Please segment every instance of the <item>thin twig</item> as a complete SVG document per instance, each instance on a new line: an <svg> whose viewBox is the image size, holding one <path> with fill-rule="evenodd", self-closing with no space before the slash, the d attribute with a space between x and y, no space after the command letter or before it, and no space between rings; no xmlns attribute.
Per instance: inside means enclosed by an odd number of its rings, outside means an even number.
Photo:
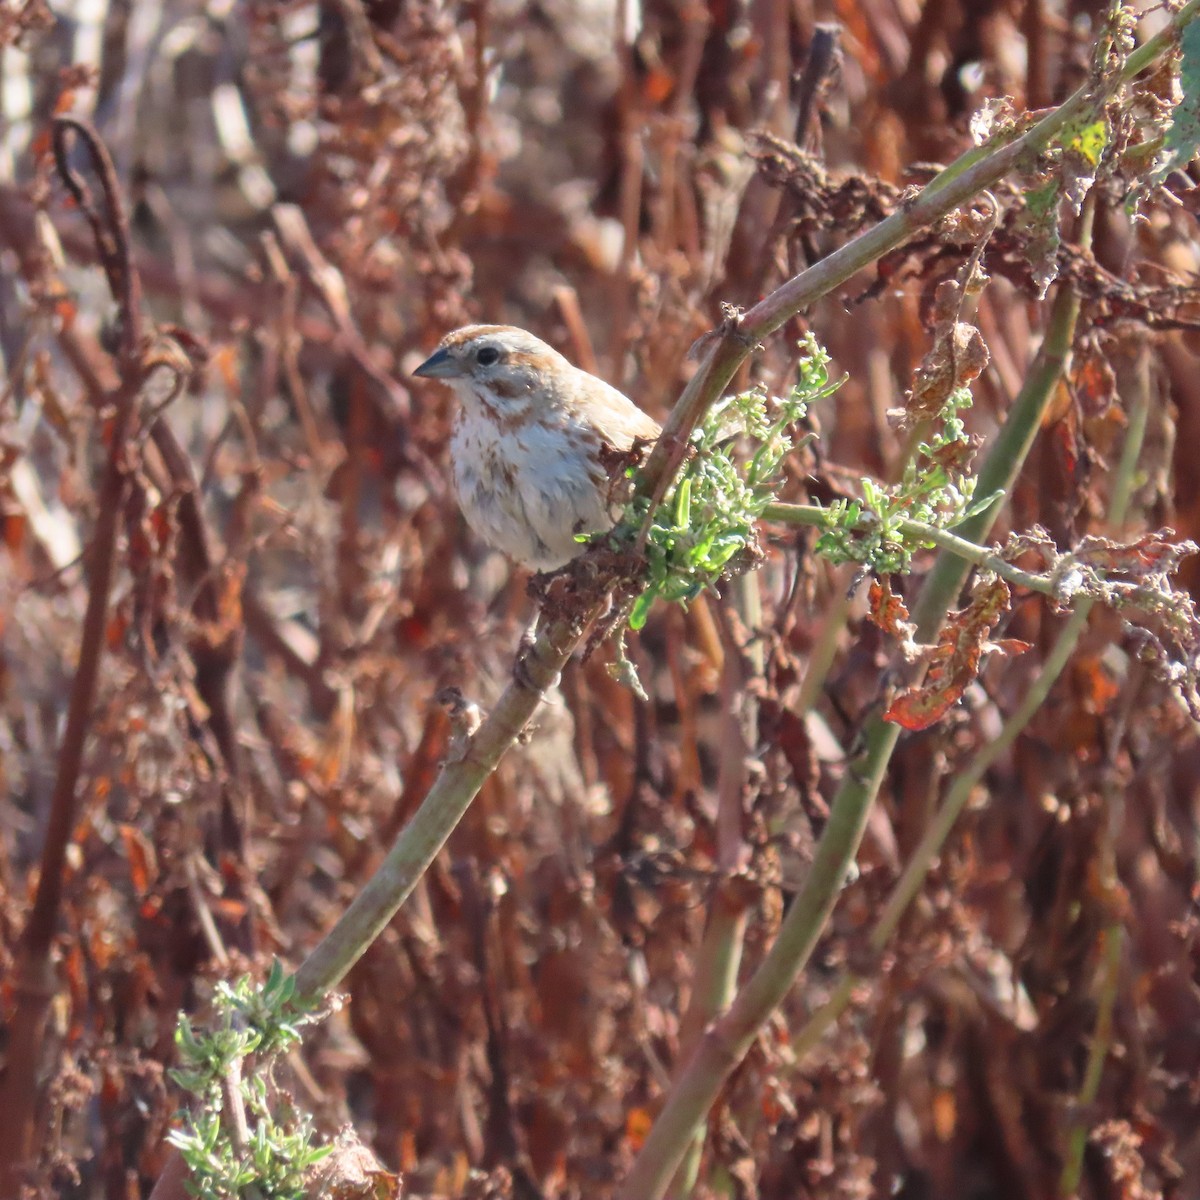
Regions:
<svg viewBox="0 0 1200 1200"><path fill-rule="evenodd" d="M746 813L752 802L748 763L757 757L758 727L758 689L747 684L762 680L765 664L761 638L762 609L759 577L751 573L736 578L731 591L742 629L750 640L743 645L730 614L714 605L723 651L721 698L724 727L717 781L716 853L717 869L702 940L695 956L690 1004L680 1024L678 1063L687 1062L709 1024L727 1008L735 993L750 911L759 892L745 874L750 855L745 835ZM703 1132L698 1130L672 1185L672 1196L690 1196L697 1180L704 1144Z"/></svg>
<svg viewBox="0 0 1200 1200"><path fill-rule="evenodd" d="M1036 574L1023 570L1002 557L998 552L958 536L946 529L903 517L895 523L898 532L920 543L935 546L979 568L990 571L1013 584L1052 597L1057 593L1057 573ZM810 526L827 529L831 527L830 510L817 506L777 503L766 506L763 515L764 520L799 526ZM877 523L872 514L862 514L855 528L868 533Z"/></svg>
<svg viewBox="0 0 1200 1200"><path fill-rule="evenodd" d="M71 116L60 116L54 120L52 141L56 164L60 177L90 225L99 257L122 320L122 360L131 367L139 356L142 339L141 284L131 253L129 224L112 160L94 127L84 119ZM71 165L68 132L78 135L100 184L103 208L99 207L87 179Z"/></svg>
<svg viewBox="0 0 1200 1200"><path fill-rule="evenodd" d="M1114 1013L1119 987L1123 931L1119 923L1113 922L1101 934L1101 977L1097 988L1098 998L1097 1013L1083 1081L1077 1098L1076 1111L1084 1115L1094 1104L1098 1095L1105 1063L1112 1049L1114 1030ZM1087 1117L1081 1116L1074 1123L1068 1137L1068 1150L1060 1180L1059 1195L1068 1199L1078 1195L1088 1137Z"/></svg>
<svg viewBox="0 0 1200 1200"><path fill-rule="evenodd" d="M97 517L87 558L90 582L77 668L70 696L34 901L22 937L14 977L17 1009L10 1024L7 1068L0 1097L0 1195L16 1195L19 1177L34 1150L34 1119L40 1097L36 1086L50 1001L56 989L50 952L59 921L67 853L76 823L79 779L105 643L107 616L122 514L130 476L127 454L135 432L137 403L146 375L140 356L142 344L139 283L129 249L129 228L112 162L96 131L78 118L58 118L55 123L53 144L61 175L93 227L106 275L120 312L122 331L118 386L108 399L114 414L108 442L108 458L97 498ZM99 204L85 179L68 162L68 132L81 139L100 184Z"/></svg>

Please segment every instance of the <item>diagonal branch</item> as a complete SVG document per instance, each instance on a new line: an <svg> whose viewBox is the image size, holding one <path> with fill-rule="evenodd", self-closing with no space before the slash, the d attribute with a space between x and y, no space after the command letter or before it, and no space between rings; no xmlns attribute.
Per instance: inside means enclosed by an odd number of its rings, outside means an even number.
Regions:
<svg viewBox="0 0 1200 1200"><path fill-rule="evenodd" d="M657 501L665 495L686 455L689 435L763 337L919 231L943 217L1012 170L1044 151L1074 119L1103 105L1116 90L1175 44L1179 32L1200 10L1200 0L1191 0L1172 16L1169 26L1128 57L1120 71L1097 83L1091 81L1019 137L1003 134L968 152L940 173L904 208L785 283L744 315L730 314L720 328L703 341L704 360L676 404L639 478L639 490ZM494 767L524 729L545 693L582 639L583 622L558 619L544 625L529 654L528 667L509 685L477 732L466 740L461 756L446 765L408 827L364 889L297 971L297 994L314 1000L337 984L400 907ZM841 876L842 863L827 864L831 894ZM593 612L602 608L605 589L597 584ZM632 1182L628 1196L641 1195ZM877 789L879 778L863 781ZM663 1186L674 1168L666 1166Z"/></svg>

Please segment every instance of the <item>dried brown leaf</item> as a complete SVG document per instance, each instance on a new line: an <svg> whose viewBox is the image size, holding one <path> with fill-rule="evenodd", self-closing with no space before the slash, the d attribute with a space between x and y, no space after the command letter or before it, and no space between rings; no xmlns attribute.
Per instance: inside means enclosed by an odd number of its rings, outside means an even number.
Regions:
<svg viewBox="0 0 1200 1200"><path fill-rule="evenodd" d="M989 641L990 632L1009 608L1010 591L1003 579L991 578L978 583L971 604L965 609L950 615L935 646L923 648L922 655L929 663L927 675L920 685L905 692L891 703L884 717L910 730L925 729L945 715L979 673L984 654L997 651L1007 654L1023 653L1030 648L1029 644L1015 639Z"/></svg>

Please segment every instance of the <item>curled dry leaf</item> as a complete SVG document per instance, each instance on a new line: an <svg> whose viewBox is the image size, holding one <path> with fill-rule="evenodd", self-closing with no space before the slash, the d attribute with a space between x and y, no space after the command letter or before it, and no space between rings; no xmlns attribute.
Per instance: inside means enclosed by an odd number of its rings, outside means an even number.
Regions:
<svg viewBox="0 0 1200 1200"><path fill-rule="evenodd" d="M913 388L905 403L904 418L909 423L936 417L954 390L969 386L989 363L990 355L977 328L958 319L961 310L962 287L958 280L945 280L938 286L935 307L936 321L933 344L915 374Z"/></svg>
<svg viewBox="0 0 1200 1200"><path fill-rule="evenodd" d="M893 702L885 714L886 719L913 731L927 728L941 718L961 697L967 686L979 674L984 654L997 651L1009 654L1024 653L1030 644L1014 639L991 641L989 635L1009 607L1010 591L1004 580L991 576L980 581L969 607L950 615L934 646L924 648L922 656L929 660L929 668L925 680L917 687L907 690Z"/></svg>
<svg viewBox="0 0 1200 1200"><path fill-rule="evenodd" d="M890 575L872 581L869 591L869 607L868 614L872 622L886 632L906 642L911 642L915 631L914 626L908 621L909 613L903 599L892 591Z"/></svg>
<svg viewBox="0 0 1200 1200"><path fill-rule="evenodd" d="M1024 535L1010 535L1002 554L1011 561L1025 553L1036 553L1054 583L1054 598L1065 607L1081 596L1120 611L1139 615L1129 630L1158 676L1174 688L1193 716L1200 719L1200 619L1190 594L1175 587L1174 579L1182 559L1198 552L1195 542L1174 540L1174 531L1168 528L1144 534L1128 543L1095 535L1083 538L1073 552L1059 552L1046 531L1036 526Z"/></svg>
<svg viewBox="0 0 1200 1200"><path fill-rule="evenodd" d="M1122 542L1099 536L1087 536L1081 540L1073 555L1078 562L1098 571L1124 576L1130 579L1148 579L1173 575L1178 569L1181 559L1197 552L1196 544L1188 541L1178 542L1168 540L1174 537L1174 530L1163 529L1156 532L1148 532L1132 542Z"/></svg>
<svg viewBox="0 0 1200 1200"><path fill-rule="evenodd" d="M307 1195L314 1200L319 1196L323 1200L398 1200L402 1193L400 1176L386 1170L371 1150L362 1144L353 1130L347 1129L340 1134L329 1154L310 1172Z"/></svg>

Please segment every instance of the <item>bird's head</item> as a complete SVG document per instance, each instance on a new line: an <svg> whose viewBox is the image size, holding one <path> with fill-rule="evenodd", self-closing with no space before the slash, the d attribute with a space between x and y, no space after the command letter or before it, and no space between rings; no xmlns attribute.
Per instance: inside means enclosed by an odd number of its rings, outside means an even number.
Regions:
<svg viewBox="0 0 1200 1200"><path fill-rule="evenodd" d="M566 359L551 347L527 331L511 326L473 325L461 328L446 335L432 355L413 372L417 377L439 379L451 385L465 404L479 404L497 417L518 416L530 411L537 396L553 399L558 381L573 374L574 369Z"/></svg>

